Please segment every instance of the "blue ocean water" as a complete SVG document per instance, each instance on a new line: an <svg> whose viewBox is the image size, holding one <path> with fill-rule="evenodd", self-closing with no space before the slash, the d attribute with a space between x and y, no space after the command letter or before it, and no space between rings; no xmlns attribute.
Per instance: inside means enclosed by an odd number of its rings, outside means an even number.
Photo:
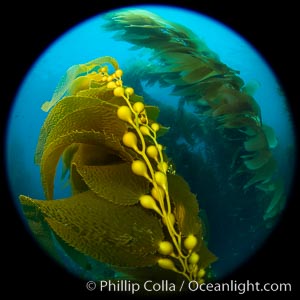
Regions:
<svg viewBox="0 0 300 300"><path fill-rule="evenodd" d="M114 40L114 34L103 30L102 26L105 22L101 16L95 16L70 30L57 39L35 62L21 85L12 107L7 130L6 150L7 160L7 170L13 196L19 209L18 198L20 194L29 195L33 198L44 199L44 194L41 186L39 168L32 162L40 129L47 115L40 108L45 101L50 100L57 84L68 68L73 65L87 62L98 57L109 55L115 57L122 69L139 58L147 62L148 54L147 50L131 50L132 45L128 43ZM291 183L293 172L290 168L292 157L286 154L291 152L295 146L293 125L285 96L278 80L270 67L254 48L235 32L217 21L196 13L178 8L162 6L143 6L130 8L144 9L159 15L167 20L178 22L187 27L195 33L207 44L208 48L217 53L221 61L235 70L239 70L241 78L246 82L255 82L258 87L254 95L261 109L263 122L274 129L279 142L278 146L274 151L274 155L278 159L279 171L285 174L287 169L290 176L285 176L285 183L288 188ZM210 240L209 248L220 258L215 265L216 274L221 277L230 272L254 253L269 233L267 230L253 231L250 240L245 232L245 240L241 240L241 236L232 231L231 227L225 228L218 224L219 220L214 220L211 206L207 205L206 215ZM174 105L178 99L170 95L171 88L162 88L157 85L147 88L147 93L165 104ZM66 182L61 182L59 175L55 183L55 198L66 197L70 191L65 186ZM223 229L226 238L232 242L227 245L221 245L220 238ZM232 206L232 216L239 218L238 212ZM194 182L189 182L194 188L193 192L198 194ZM201 208L201 195L199 195L199 202Z"/></svg>

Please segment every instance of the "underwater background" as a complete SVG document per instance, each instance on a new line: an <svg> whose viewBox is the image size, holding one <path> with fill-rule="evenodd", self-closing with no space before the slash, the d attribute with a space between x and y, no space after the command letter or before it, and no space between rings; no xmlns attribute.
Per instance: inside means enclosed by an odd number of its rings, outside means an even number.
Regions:
<svg viewBox="0 0 300 300"><path fill-rule="evenodd" d="M7 132L7 168L11 186L13 199L17 199L19 194L23 194L38 198L43 198L38 167L33 165L33 157L40 128L45 118L45 114L40 110L40 106L45 100L50 99L53 91L59 80L69 66L108 54L118 59L120 66L125 66L138 58L135 51L130 50L131 45L125 42L117 42L112 39L113 34L102 30L100 26L103 21L97 16L70 32L65 36L57 40L53 46L48 49L46 54L42 55L30 71L17 94L13 112L10 116L11 124ZM227 29L219 24L212 25L208 19L203 19L203 27L199 24L198 17L192 13L183 24L195 32L199 37L203 38L209 48L218 54L222 62L235 70L239 70L241 78L246 82L250 81L259 86L254 96L261 108L263 121L274 129L279 142L274 154L279 164L280 173L285 174L284 179L288 190L292 183L295 160L295 133L292 120L283 89L261 57L242 39L235 34L229 34ZM208 227L210 249L220 258L216 264L216 273L221 277L232 271L248 258L250 254L254 254L272 230L262 226L261 222L255 214L255 208L239 207L235 205L240 199L231 202L231 206L226 206L226 211L214 207L210 207L201 196L201 192L207 196L215 191L205 182L205 188L198 189L198 182L193 182L193 175L188 180L193 192L198 195L200 206L205 209ZM171 91L154 86L146 91L155 99L162 98L163 92L163 103L167 104L177 100L167 95ZM142 7L159 14L169 20L178 21L178 9L172 13L164 8ZM59 197L67 195L68 191L58 178L57 185L63 189L57 192ZM231 220L238 220L238 225L226 222L220 225L219 219L225 216ZM249 212L250 220L240 214L241 208ZM138 57L147 60L147 51L140 51ZM241 224L248 229L252 227L252 231L243 231ZM248 226L247 222L253 222L254 227ZM198 19L196 24L192 16ZM177 171L181 167L176 163ZM180 157L172 159L180 161ZM233 45L228 48L223 45ZM192 174L198 171L190 170Z"/></svg>

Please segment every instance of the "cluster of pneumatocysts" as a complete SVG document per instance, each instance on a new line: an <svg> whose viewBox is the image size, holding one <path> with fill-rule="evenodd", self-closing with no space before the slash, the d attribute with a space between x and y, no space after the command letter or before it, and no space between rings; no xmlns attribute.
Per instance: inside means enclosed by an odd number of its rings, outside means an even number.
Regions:
<svg viewBox="0 0 300 300"><path fill-rule="evenodd" d="M139 199L140 203L144 208L153 210L160 215L164 224L167 228L171 241L161 241L158 246L158 252L162 255L157 262L160 267L176 272L183 275L189 280L196 280L200 283L204 281L205 270L198 266L200 257L194 250L198 242L196 236L191 234L183 239L181 233L177 231L175 225L176 221L171 209L171 203L168 188L168 181L167 176L168 168L168 164L164 159L163 150L163 146L157 142L157 133L160 129L160 125L155 122L150 123L147 117L147 113L143 102L130 102L130 98L134 93L133 88L129 87L124 88L121 78L123 73L122 69L118 69L111 75L107 75L107 68L103 67L100 71L102 72L102 81L107 81L107 89L113 89L114 97L122 97L125 101L125 105L119 107L117 111L118 118L126 122L131 125L128 131L124 133L122 140L123 144L132 149L138 154L140 158L132 162L131 168L134 174L145 177L151 184L152 188L149 194L142 195ZM145 137L153 143L146 144Z"/></svg>

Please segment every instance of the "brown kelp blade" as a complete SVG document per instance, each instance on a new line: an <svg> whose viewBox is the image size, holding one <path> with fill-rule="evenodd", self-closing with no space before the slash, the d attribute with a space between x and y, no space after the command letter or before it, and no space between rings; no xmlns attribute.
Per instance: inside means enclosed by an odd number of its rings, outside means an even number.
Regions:
<svg viewBox="0 0 300 300"><path fill-rule="evenodd" d="M47 201L35 200L25 196L20 196L22 205L31 205L40 211L42 217L56 234L71 246L83 253L103 262L117 266L132 267L152 265L156 263L157 257L157 246L159 241L163 240L163 235L160 221L154 216L148 213L140 206L124 206L116 205L111 202L99 197L90 191L67 198L54 201Z"/></svg>
<svg viewBox="0 0 300 300"><path fill-rule="evenodd" d="M194 194L192 194L186 181L182 177L175 175L169 174L168 177L169 186L169 190L170 196L175 205L175 217L178 223L179 230L185 235L192 234L197 234L201 231L201 227L200 220L198 215L199 211L198 203Z"/></svg>
<svg viewBox="0 0 300 300"><path fill-rule="evenodd" d="M105 105L104 101L90 97L80 96L82 97L69 96L71 97L66 97L55 106L49 113L41 129L37 147L36 148L35 159L35 163L39 164L45 147L45 144L51 132L58 124L59 127L59 121L63 119L67 116L80 110L91 107Z"/></svg>
<svg viewBox="0 0 300 300"><path fill-rule="evenodd" d="M116 107L105 103L106 102L99 102L99 104L95 106L85 108L68 114L63 117L53 126L47 137L44 145L43 152L40 163L42 179L43 185L47 199L51 199L53 195L53 182L58 161L65 149L74 143L82 143L98 145L109 148L113 151L117 151L121 157L122 157L126 160L130 159L130 155L125 150L120 141L127 128L125 124L119 121L116 115ZM86 117L88 114L89 118ZM57 108L55 107L53 111Z"/></svg>
<svg viewBox="0 0 300 300"><path fill-rule="evenodd" d="M118 65L117 61L113 58L109 56L103 56L105 57L100 57L91 61L87 63L83 64L74 65L68 69L66 73L61 79L55 90L51 100L44 103L41 108L43 111L47 112L60 101L63 97L68 95L68 91L70 90L73 83L77 79L82 75L87 75L90 71L96 67L99 67L106 63L111 64L115 69L118 69Z"/></svg>
<svg viewBox="0 0 300 300"><path fill-rule="evenodd" d="M94 166L82 165L78 165L74 162L73 162L77 172L81 175L82 179L90 189L92 191L100 197L102 197L118 205L132 205L138 203L140 197L149 191L149 184L145 178L135 175L131 170L131 164L126 162L117 164Z"/></svg>

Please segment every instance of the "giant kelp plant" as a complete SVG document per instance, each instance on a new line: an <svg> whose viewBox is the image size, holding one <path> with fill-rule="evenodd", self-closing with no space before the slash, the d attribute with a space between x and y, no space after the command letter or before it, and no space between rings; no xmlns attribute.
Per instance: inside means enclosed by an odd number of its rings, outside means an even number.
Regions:
<svg viewBox="0 0 300 300"><path fill-rule="evenodd" d="M210 225L213 233L209 246L224 263L223 268L230 271L232 262L242 261L244 252L242 247L257 242L258 230L265 231L266 225L271 225L283 208L285 199L284 185L277 173L277 164L271 150L278 145L273 129L263 123L259 106L253 96L252 88L239 77L239 72L227 66L190 30L144 10L119 10L106 15L104 29L116 32L115 38L133 44L132 50L149 48L150 58L128 63L122 71L114 58L107 56L70 67L55 89L52 99L41 106L44 112L49 112L41 130L35 154L35 163L40 166L41 178L46 200L39 200L21 195L20 200L29 225L42 245L58 260L65 264L64 253L81 268L84 278L100 279L105 278L115 279L124 278L135 280L153 279L194 280L202 282L211 278L212 272L210 266L217 259L207 248ZM145 87L154 83L172 88L172 95L179 98L178 105L166 106L163 97L155 100ZM61 161L63 178L68 176L72 194L68 198L56 199L54 185L57 169ZM185 110L185 106L194 110ZM239 232L232 232L239 227Z"/></svg>
<svg viewBox="0 0 300 300"><path fill-rule="evenodd" d="M234 147L231 147L232 169L227 176L233 177L238 175L243 180L242 187L246 193L250 188L255 188L256 192L261 192L260 199L267 203L263 217L267 224L278 216L285 203L285 194L282 181L276 173L277 165L271 150L278 144L272 128L262 123L260 108L253 97L250 85L245 84L236 71L221 62L216 54L209 49L193 32L181 25L166 20L152 13L142 10L122 10L109 13L105 16L106 21L104 28L109 31L115 31L115 39L126 41L134 45L133 49L146 48L151 49L151 56L148 63L147 68L136 69L136 78L147 81L149 85L158 81L162 87L173 86L172 94L180 97L178 111L182 110L184 103L190 103L202 118L209 121L219 131L224 143L230 144L234 143Z"/></svg>
<svg viewBox="0 0 300 300"><path fill-rule="evenodd" d="M181 280L185 279L203 282L209 274L206 270L215 259L206 246L203 236L198 204L195 195L191 193L187 183L181 176L176 175L162 145L158 142L158 137L169 130L156 121L159 113L158 107L147 105L141 96L135 94L133 88L124 86L122 80L123 71L119 67L117 61L111 57L101 57L88 63L72 66L59 83L50 102L46 101L42 106L42 110L50 111L41 129L34 161L40 166L42 183L46 200L37 200L23 195L19 197L30 227L42 245L55 257L59 259L58 247L64 249L68 256L85 269L91 269L96 262L102 262L117 272L109 275L112 279L122 275L138 280L145 278ZM54 200L54 182L57 166L61 158L63 163L63 175L69 174L72 195L67 198ZM101 278L102 274L94 274L95 278Z"/></svg>

